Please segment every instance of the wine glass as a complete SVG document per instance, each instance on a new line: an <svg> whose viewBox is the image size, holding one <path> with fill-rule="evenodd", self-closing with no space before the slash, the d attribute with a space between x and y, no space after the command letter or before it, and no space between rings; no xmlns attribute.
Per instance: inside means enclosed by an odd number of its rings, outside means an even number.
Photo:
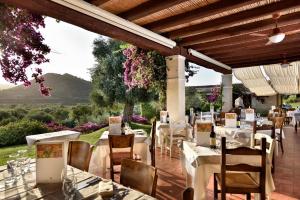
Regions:
<svg viewBox="0 0 300 200"><path fill-rule="evenodd" d="M17 159L19 163L21 171L22 176L23 175L28 172L29 172L30 168L30 158L26 157L28 150L24 149L25 150L18 150L19 158Z"/></svg>
<svg viewBox="0 0 300 200"><path fill-rule="evenodd" d="M69 168L71 169L64 169L62 172L62 177L61 175L62 183L62 189L65 199L66 200L73 200L75 196L76 188L76 177L75 177L73 168Z"/></svg>
<svg viewBox="0 0 300 200"><path fill-rule="evenodd" d="M9 157L9 161L7 161L7 170L11 173L15 180L18 180L19 179L21 174L20 165L18 161L19 157L19 154L15 153L16 154L10 154Z"/></svg>

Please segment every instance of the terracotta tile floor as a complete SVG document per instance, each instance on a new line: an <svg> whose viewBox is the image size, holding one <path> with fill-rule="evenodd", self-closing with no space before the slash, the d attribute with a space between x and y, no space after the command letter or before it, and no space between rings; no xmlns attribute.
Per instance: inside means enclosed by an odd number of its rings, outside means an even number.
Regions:
<svg viewBox="0 0 300 200"><path fill-rule="evenodd" d="M275 184L276 190L272 194L271 199L278 200L285 200L300 199L300 130L298 130L298 134L295 134L293 127L289 126L284 128L286 138L284 141L284 155L280 151L278 156L275 158L276 166L275 172L273 176ZM169 158L169 156L165 154L161 155L159 150L157 150L156 159L157 166L158 170L158 176L157 193L156 198L163 200L181 200L181 194L185 187L185 178L182 172L179 158ZM211 179L209 184L207 188L207 199L213 199L213 183ZM228 195L228 199L245 199L245 196L233 195ZM115 179L118 181L118 178Z"/></svg>

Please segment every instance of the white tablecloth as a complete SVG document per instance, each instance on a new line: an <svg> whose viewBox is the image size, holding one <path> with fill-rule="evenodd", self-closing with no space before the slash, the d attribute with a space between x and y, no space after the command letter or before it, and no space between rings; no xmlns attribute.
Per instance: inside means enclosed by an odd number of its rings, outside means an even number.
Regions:
<svg viewBox="0 0 300 200"><path fill-rule="evenodd" d="M56 140L74 140L78 139L81 133L79 132L66 130L64 131L52 132L48 133L33 135L26 136L27 144L30 146L36 143L36 142Z"/></svg>
<svg viewBox="0 0 300 200"><path fill-rule="evenodd" d="M294 127L296 124L296 122L300 121L300 112L298 111L288 111L287 114L288 117L292 117L292 121L291 122Z"/></svg>
<svg viewBox="0 0 300 200"><path fill-rule="evenodd" d="M94 164L89 166L97 167L91 170L96 173L98 174L96 175L105 175L106 171L110 165L109 151L109 145L108 136L109 132L105 131L101 136L96 144L96 148L94 152L91 161ZM145 163L150 164L151 156L150 158L149 146L151 142L150 138L147 137L147 133L145 131L138 129L140 130L133 130L133 133L135 133L134 144L133 149L133 153L138 155L141 157L141 161Z"/></svg>
<svg viewBox="0 0 300 200"><path fill-rule="evenodd" d="M183 142L184 168L186 169L187 177L187 186L190 186L194 188L194 200L206 200L206 188L208 184L210 177L215 173L220 173L221 164L220 166L221 155L220 150L213 150L206 147L196 146L196 144L192 142L185 141ZM260 165L260 157L254 156L227 156L227 163L237 164L241 162L245 162L254 165ZM271 192L275 190L275 186L273 180L271 172L271 166L269 161L267 162L266 179L266 194L270 195ZM259 174L253 174L254 177L259 180ZM248 158L253 157L250 159Z"/></svg>

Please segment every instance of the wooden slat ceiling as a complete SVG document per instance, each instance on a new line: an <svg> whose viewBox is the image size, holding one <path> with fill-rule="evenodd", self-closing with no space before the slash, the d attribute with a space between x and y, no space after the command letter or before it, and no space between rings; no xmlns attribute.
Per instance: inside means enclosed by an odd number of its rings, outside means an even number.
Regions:
<svg viewBox="0 0 300 200"><path fill-rule="evenodd" d="M253 65L264 64L280 63L284 57L289 61L300 60L300 0L163 0L89 0L89 2L130 21L176 41L179 45L185 49L192 48L232 67L244 67ZM286 38L280 44L265 45L268 41L267 36L250 35L253 33L259 33L269 35L275 26L275 20L271 17L278 12L281 16L278 20L278 26L282 31L286 33Z"/></svg>
<svg viewBox="0 0 300 200"><path fill-rule="evenodd" d="M164 55L168 56L178 54L185 56L187 60L222 73L231 73L231 70L227 70L218 66L188 54L188 49L192 48L234 68L258 65L278 63L282 62L284 58L290 61L300 60L300 0L82 0L94 5L173 40L177 41L177 46L171 49L125 30L74 10L58 4L50 0L0 0L0 2L28 9L34 12L52 17L81 27L94 32L131 43L140 47L158 50ZM278 20L278 27L287 34L285 40L279 44L265 45L268 41L268 37L275 25L275 21L271 16L278 13L282 16ZM265 36L258 36L258 34L265 34Z"/></svg>

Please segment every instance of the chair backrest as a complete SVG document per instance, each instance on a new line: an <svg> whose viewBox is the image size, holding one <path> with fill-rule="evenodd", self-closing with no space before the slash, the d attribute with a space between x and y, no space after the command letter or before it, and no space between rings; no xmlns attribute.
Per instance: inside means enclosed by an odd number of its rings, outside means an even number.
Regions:
<svg viewBox="0 0 300 200"><path fill-rule="evenodd" d="M193 200L194 198L194 189L190 187L186 188L183 192L182 196L182 200Z"/></svg>
<svg viewBox="0 0 300 200"><path fill-rule="evenodd" d="M246 147L240 147L233 149L227 149L226 146L226 137L222 137L221 142L221 149L222 153L221 162L221 186L222 190L227 191L223 189L226 188L225 179L226 181L226 171L234 172L232 171L241 172L259 172L260 174L259 187L260 191L265 189L265 185L266 163L266 138L262 138L261 141L261 149L253 149ZM226 156L229 155L250 156L254 155L262 157L261 158L261 166L256 166L250 165L246 163L232 164L227 164L226 161Z"/></svg>
<svg viewBox="0 0 300 200"><path fill-rule="evenodd" d="M84 171L88 171L91 157L94 146L89 144L88 142L82 141L71 141L69 142L68 153L68 157L67 161L68 165L70 165L74 167Z"/></svg>
<svg viewBox="0 0 300 200"><path fill-rule="evenodd" d="M171 134L176 135L180 134L181 135L187 135L187 126L186 122L182 120L183 121L175 121L170 123L170 126Z"/></svg>
<svg viewBox="0 0 300 200"><path fill-rule="evenodd" d="M127 135L108 135L109 142L110 154L111 161L113 158L113 149L128 148L130 148L130 158L133 158L133 152L134 138L134 134L129 134Z"/></svg>
<svg viewBox="0 0 300 200"><path fill-rule="evenodd" d="M273 120L275 127L275 129L279 129L277 128L282 129L283 128L284 122L284 117L275 117Z"/></svg>
<svg viewBox="0 0 300 200"><path fill-rule="evenodd" d="M262 138L266 138L266 151L268 154L269 161L271 162L273 158L273 155L275 147L276 140L270 136L265 134L260 133L256 133L254 137L255 141L259 140L260 142Z"/></svg>
<svg viewBox="0 0 300 200"><path fill-rule="evenodd" d="M156 192L157 178L157 169L154 167L141 162L139 162L129 159L126 159L122 160L121 166L120 183L125 186L132 188L144 193L150 195L154 197Z"/></svg>
<svg viewBox="0 0 300 200"><path fill-rule="evenodd" d="M152 122L151 135L151 145L149 147L150 152L151 156L151 164L154 168L155 166L155 146L156 130L156 118L154 118Z"/></svg>

